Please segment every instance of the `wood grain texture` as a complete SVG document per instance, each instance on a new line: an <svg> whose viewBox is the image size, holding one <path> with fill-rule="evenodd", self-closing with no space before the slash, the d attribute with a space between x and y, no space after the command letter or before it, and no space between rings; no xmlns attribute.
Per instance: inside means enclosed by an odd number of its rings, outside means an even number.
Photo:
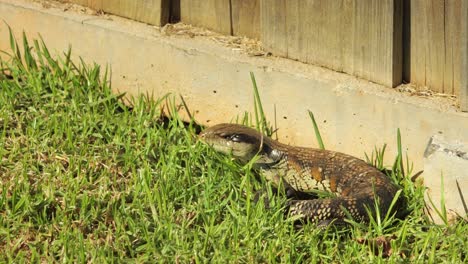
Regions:
<svg viewBox="0 0 468 264"><path fill-rule="evenodd" d="M460 70L459 74L460 82L460 105L462 111L468 112L468 1L463 1L461 5L461 17L460 21L462 21L461 28L460 41L461 45L460 56Z"/></svg>
<svg viewBox="0 0 468 264"><path fill-rule="evenodd" d="M68 2L71 2L89 7L96 10L99 10L138 21L158 26L162 26L169 22L170 6L170 0L71 0Z"/></svg>
<svg viewBox="0 0 468 264"><path fill-rule="evenodd" d="M259 39L260 37L260 0L231 0L232 24L232 32L234 36L245 36L250 38Z"/></svg>
<svg viewBox="0 0 468 264"><path fill-rule="evenodd" d="M230 0L180 0L180 17L181 21L185 23L203 27L219 32L224 34L231 35L232 31L231 25L230 4Z"/></svg>
<svg viewBox="0 0 468 264"><path fill-rule="evenodd" d="M286 20L286 12L283 11L286 10L286 6L291 4L294 0L290 1L286 0L262 0L260 4L261 30L261 39L264 47L275 55L282 56L286 57L288 53L288 40Z"/></svg>
<svg viewBox="0 0 468 264"><path fill-rule="evenodd" d="M176 23L180 21L180 0L169 0L170 2L170 15L169 22L172 23Z"/></svg>
<svg viewBox="0 0 468 264"><path fill-rule="evenodd" d="M262 41L267 49L274 54L348 73L379 83L393 87L401 83L402 75L402 47L401 43L402 31L402 0L337 0L333 1L323 0L262 0L261 5L261 19Z"/></svg>
<svg viewBox="0 0 468 264"><path fill-rule="evenodd" d="M461 7L463 0L411 0L407 5L409 18L405 27L409 27L409 32L406 32L405 41L409 47L409 53L405 55L405 62L404 73L406 81L413 83L420 87L426 87L436 92L459 95L460 93L460 67L461 35Z"/></svg>

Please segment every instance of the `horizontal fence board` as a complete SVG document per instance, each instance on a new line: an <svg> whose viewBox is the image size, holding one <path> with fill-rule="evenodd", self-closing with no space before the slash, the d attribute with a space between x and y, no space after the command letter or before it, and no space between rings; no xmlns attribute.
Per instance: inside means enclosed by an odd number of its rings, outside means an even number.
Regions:
<svg viewBox="0 0 468 264"><path fill-rule="evenodd" d="M460 61L461 41L460 37L461 23L461 10L462 0L411 0L407 5L409 19L405 27L409 27L409 31L406 32L405 41L409 47L408 54L405 54L405 73L404 73L406 81L416 84L418 86L424 86L435 92L459 95L460 91Z"/></svg>
<svg viewBox="0 0 468 264"><path fill-rule="evenodd" d="M261 39L265 47L276 55L283 56L326 67L337 71L341 71L392 87L401 83L402 75L402 47L401 43L402 31L402 0L337 0L333 1L325 0L261 0Z"/></svg>
<svg viewBox="0 0 468 264"><path fill-rule="evenodd" d="M232 26L232 32L234 36L244 36L256 39L260 38L260 0L231 0Z"/></svg>
<svg viewBox="0 0 468 264"><path fill-rule="evenodd" d="M170 6L170 0L68 0L70 2L82 5L97 10L102 10L106 12L138 21L158 26L162 26L169 22Z"/></svg>
<svg viewBox="0 0 468 264"><path fill-rule="evenodd" d="M230 0L180 0L180 17L181 21L185 23L203 27L225 34L230 35L232 34L231 24L230 5Z"/></svg>

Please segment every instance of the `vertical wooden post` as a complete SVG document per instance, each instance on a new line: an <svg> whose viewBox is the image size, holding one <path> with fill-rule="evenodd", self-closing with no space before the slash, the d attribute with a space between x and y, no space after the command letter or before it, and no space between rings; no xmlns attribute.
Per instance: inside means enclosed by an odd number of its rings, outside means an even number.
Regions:
<svg viewBox="0 0 468 264"><path fill-rule="evenodd" d="M464 0L466 1L462 1L461 8L462 6L461 15L461 42L460 49L461 57L460 62L461 60L460 69L460 105L462 111L468 112L468 1Z"/></svg>

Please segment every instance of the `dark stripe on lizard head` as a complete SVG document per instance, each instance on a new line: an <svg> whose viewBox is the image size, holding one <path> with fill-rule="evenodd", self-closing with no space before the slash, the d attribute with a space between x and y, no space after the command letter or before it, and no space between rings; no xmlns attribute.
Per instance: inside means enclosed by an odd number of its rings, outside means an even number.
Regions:
<svg viewBox="0 0 468 264"><path fill-rule="evenodd" d="M232 155L244 161L248 161L256 155L259 151L263 150L264 145L269 139L261 133L256 130L243 125L231 124L219 124L212 127L208 128L201 132L199 136L201 140L215 148L215 150L228 154L232 153Z"/></svg>

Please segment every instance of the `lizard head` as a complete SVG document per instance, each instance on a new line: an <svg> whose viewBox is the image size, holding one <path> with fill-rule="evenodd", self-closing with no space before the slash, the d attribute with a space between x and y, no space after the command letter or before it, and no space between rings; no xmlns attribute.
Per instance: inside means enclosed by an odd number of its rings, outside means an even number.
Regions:
<svg viewBox="0 0 468 264"><path fill-rule="evenodd" d="M269 139L261 133L253 129L246 126L234 124L219 124L206 129L199 134L201 140L211 146L217 151L226 154L231 154L236 158L242 161L247 162L263 149L264 141Z"/></svg>

